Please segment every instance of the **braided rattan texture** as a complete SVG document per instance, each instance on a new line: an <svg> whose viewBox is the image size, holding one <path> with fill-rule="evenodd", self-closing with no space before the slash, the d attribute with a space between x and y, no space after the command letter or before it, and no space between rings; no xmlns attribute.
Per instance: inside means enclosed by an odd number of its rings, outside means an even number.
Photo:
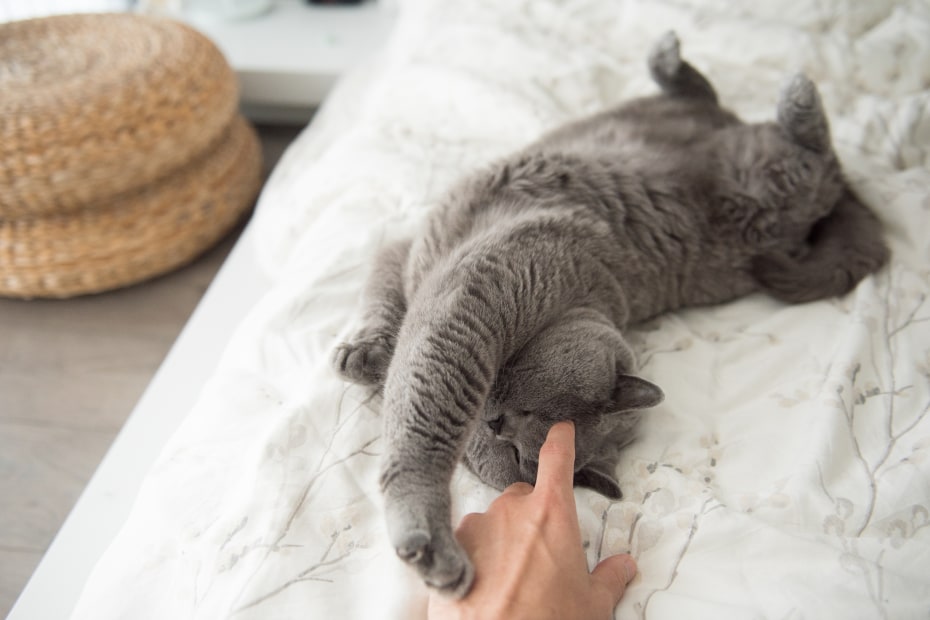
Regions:
<svg viewBox="0 0 930 620"><path fill-rule="evenodd" d="M237 111L236 79L218 49L206 38L178 22L130 14L60 16L0 24L0 218L50 213L60 214L100 204L129 189L160 178L216 140Z"/></svg>
<svg viewBox="0 0 930 620"><path fill-rule="evenodd" d="M102 291L142 281L187 263L213 244L232 228L252 202L261 183L261 156L259 142L253 130L242 118L236 118L215 145L162 182L147 185L108 203L97 203L91 208L70 214L13 220L0 220L0 294L19 297L64 297Z"/></svg>
<svg viewBox="0 0 930 620"><path fill-rule="evenodd" d="M227 233L252 203L261 183L261 154L257 136L237 111L237 85L232 71L211 41L187 27L173 21L128 14L102 14L43 18L0 25L0 295L20 297L62 297L99 292L139 282L189 262Z"/></svg>

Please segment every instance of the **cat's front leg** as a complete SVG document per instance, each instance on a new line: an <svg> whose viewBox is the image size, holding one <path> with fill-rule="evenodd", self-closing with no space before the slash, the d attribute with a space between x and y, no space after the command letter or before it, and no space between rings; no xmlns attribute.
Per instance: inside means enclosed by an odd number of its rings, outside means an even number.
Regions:
<svg viewBox="0 0 930 620"><path fill-rule="evenodd" d="M363 294L360 327L344 342L339 344L334 351L332 361L333 367L344 378L358 384L381 387L385 381L387 369L394 352L397 335L406 313L406 300L404 295L403 272L409 252L410 239L385 246L377 255Z"/></svg>
<svg viewBox="0 0 930 620"><path fill-rule="evenodd" d="M384 498L388 533L399 557L416 569L426 584L450 596L463 597L470 589L474 574L471 562L454 537L452 528L450 485L455 468L463 455L484 408L494 376L500 364L500 350L492 339L484 340L467 326L478 324L473 312L466 320L460 315L473 309L451 295L436 294L413 306L402 329L383 393L385 453L382 463L381 487Z"/></svg>
<svg viewBox="0 0 930 620"><path fill-rule="evenodd" d="M446 595L458 598L466 595L473 581L474 569L467 555L455 539L452 528L450 483L461 453L469 438L473 425L471 412L456 409L454 404L444 397L438 387L446 383L442 380L427 381L427 376L418 370L406 374L405 353L401 344L397 367L393 367L384 391L385 404L384 429L387 446L382 466L380 483L385 505L385 515L389 538L399 558L414 568L428 586Z"/></svg>
<svg viewBox="0 0 930 620"><path fill-rule="evenodd" d="M414 568L428 586L448 596L460 598L467 594L474 580L474 568L467 555L455 538L451 522L451 501L448 484L435 479L430 473L428 463L419 473L425 475L411 475L410 464L401 462L388 462L383 471L382 480L388 536L399 558ZM395 472L405 471L406 475L391 476Z"/></svg>

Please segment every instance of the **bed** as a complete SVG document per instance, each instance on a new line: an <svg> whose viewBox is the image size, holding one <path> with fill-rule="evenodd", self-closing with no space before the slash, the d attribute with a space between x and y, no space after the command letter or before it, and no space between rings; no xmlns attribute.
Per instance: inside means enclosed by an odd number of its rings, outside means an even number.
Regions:
<svg viewBox="0 0 930 620"><path fill-rule="evenodd" d="M607 554L631 552L641 569L618 608L616 618L926 618L930 610L930 156L930 6L912 1L788 0L747 4L725 0L403 1L391 42L376 60L343 81L274 171L248 232L270 287L237 327L199 397L144 478L130 514L87 580L72 618L423 618L427 591L386 542L377 484L380 441L379 398L338 378L329 366L331 348L348 333L371 258L380 246L414 230L423 213L458 176L532 140L548 128L653 90L644 63L649 44L670 28L679 33L685 56L714 81L723 102L748 120L770 120L780 82L800 68L818 84L832 122L834 141L854 187L884 222L892 263L842 298L790 307L758 294L726 305L671 313L632 330L644 376L664 387L667 399L644 418L640 439L627 450L617 470L625 498L614 502L586 489L575 490L585 549L591 566ZM484 509L497 494L461 467L452 482L456 516Z"/></svg>

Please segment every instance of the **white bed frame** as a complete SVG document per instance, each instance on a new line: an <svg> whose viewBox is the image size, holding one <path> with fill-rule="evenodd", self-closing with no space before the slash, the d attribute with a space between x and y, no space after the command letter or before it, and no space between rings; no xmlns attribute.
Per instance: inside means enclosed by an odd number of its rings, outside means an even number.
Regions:
<svg viewBox="0 0 930 620"><path fill-rule="evenodd" d="M366 1L358 5L338 6L313 6L302 0L275 0L272 11L249 20L226 21L195 13L184 13L183 19L205 33L219 46L239 77L243 112L253 120L272 122L292 122L305 123L311 118L313 110L324 98L345 71L378 50L386 39L396 14L388 0Z"/></svg>

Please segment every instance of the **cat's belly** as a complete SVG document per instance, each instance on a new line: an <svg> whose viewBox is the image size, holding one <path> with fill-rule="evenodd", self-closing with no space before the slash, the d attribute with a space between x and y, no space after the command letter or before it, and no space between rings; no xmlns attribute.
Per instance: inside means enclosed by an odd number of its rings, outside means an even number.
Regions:
<svg viewBox="0 0 930 620"><path fill-rule="evenodd" d="M708 269L692 279L684 288L681 307L709 305L728 302L756 291L759 287L747 268L724 267L716 269Z"/></svg>
<svg viewBox="0 0 930 620"><path fill-rule="evenodd" d="M667 272L653 279L638 277L628 274L626 278L621 278L628 297L630 313L628 323L637 323L668 312L695 306L703 306L728 302L756 291L759 287L747 268L728 267L715 269L706 267L698 273L679 274Z"/></svg>

